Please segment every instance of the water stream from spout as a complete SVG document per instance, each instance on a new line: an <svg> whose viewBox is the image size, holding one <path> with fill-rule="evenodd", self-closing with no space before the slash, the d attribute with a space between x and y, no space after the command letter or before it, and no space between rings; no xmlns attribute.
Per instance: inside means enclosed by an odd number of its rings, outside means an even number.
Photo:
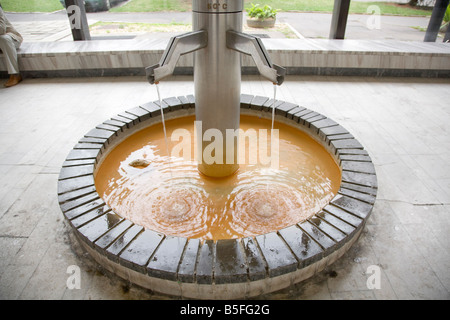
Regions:
<svg viewBox="0 0 450 320"><path fill-rule="evenodd" d="M273 137L274 126L275 110L276 94L277 90L277 86L274 82L273 87L273 100L271 108L272 108L271 130L271 136L270 140L271 150L271 157L274 157L272 145L274 144ZM270 183L266 184L266 191L269 195L269 188Z"/></svg>
<svg viewBox="0 0 450 320"><path fill-rule="evenodd" d="M162 120L164 136L165 140L166 152L168 157L170 157L168 142L167 137L165 122L164 114L163 110L163 106L159 88L159 84L155 83L156 88L158 97L160 108Z"/></svg>
<svg viewBox="0 0 450 320"><path fill-rule="evenodd" d="M272 114L271 131L271 141L272 141L274 125L275 109L276 96L277 86L276 84L273 84L273 102L271 108L272 106Z"/></svg>
<svg viewBox="0 0 450 320"><path fill-rule="evenodd" d="M169 169L172 176L171 164L170 156L171 157L169 150L169 145L167 137L165 121L163 109L163 106L158 83L155 83L156 88L159 102L162 120L163 128L165 143L166 152L168 157Z"/></svg>

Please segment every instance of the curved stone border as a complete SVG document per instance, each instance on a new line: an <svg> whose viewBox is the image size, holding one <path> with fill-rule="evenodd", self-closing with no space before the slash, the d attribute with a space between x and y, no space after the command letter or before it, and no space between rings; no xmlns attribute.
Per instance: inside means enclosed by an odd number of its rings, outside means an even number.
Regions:
<svg viewBox="0 0 450 320"><path fill-rule="evenodd" d="M58 199L63 214L86 249L102 266L121 277L139 285L159 292L182 297L215 299L245 298L281 289L312 276L343 255L358 237L373 208L377 191L377 181L374 166L368 154L360 143L343 127L334 121L316 112L288 102L275 101L277 120L294 126L307 132L329 150L342 170L342 179L339 192L325 208L307 220L275 232L240 239L212 240L203 241L167 235L139 226L113 212L98 195L94 183L95 169L113 147L131 134L161 120L159 102L151 102L116 115L88 132L70 152L62 166L58 183ZM167 118L194 114L194 96L164 98L163 105ZM241 113L246 114L270 115L273 100L265 97L242 94L241 99Z"/></svg>

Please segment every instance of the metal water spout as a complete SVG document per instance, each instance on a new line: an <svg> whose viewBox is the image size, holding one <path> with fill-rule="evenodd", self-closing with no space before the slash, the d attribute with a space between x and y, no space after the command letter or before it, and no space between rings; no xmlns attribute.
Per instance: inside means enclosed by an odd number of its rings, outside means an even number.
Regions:
<svg viewBox="0 0 450 320"><path fill-rule="evenodd" d="M222 154L215 154L214 158L224 160L211 163L203 158L203 150L212 142L202 139L201 155L197 157L199 161L198 170L207 176L216 177L228 176L236 172L239 167L237 155L238 145L238 139L233 137L233 141L226 141L226 129L239 130L240 109L241 65L241 52L252 57L260 74L276 85L281 85L284 79L285 69L272 63L263 44L259 38L242 32L243 10L243 0L193 0L192 4L193 18L193 31L182 35L171 38L167 47L159 63L146 68L147 79L152 84L156 83L173 73L176 64L180 56L194 51L194 67L195 109L196 121L201 121L201 132L196 133L203 138L206 131L212 129L220 131L223 137L222 150L214 150ZM233 159L227 158L226 148L233 145Z"/></svg>

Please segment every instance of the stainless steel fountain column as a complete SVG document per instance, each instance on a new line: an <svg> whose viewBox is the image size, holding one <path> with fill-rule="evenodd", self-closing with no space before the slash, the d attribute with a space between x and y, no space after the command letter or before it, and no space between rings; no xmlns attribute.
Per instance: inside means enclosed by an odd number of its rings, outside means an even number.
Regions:
<svg viewBox="0 0 450 320"><path fill-rule="evenodd" d="M218 130L223 138L222 149L216 148L214 152L222 152L222 154L213 154L215 160L222 163L211 163L211 153L202 151L212 142L203 140L201 152L203 157L198 167L201 172L208 176L221 177L233 174L239 167L237 159L237 153L238 143L236 138L232 141L226 141L226 129L239 130L240 106L241 67L240 53L227 47L226 39L228 30L242 31L242 21L243 1L239 0L211 2L207 1L193 0L193 30L207 30L208 38L208 46L195 52L194 69L196 120L202 123L202 138L207 129ZM227 143L232 146L234 153L231 159L226 160L226 149ZM197 158L201 157L198 151Z"/></svg>
<svg viewBox="0 0 450 320"><path fill-rule="evenodd" d="M197 132L199 149L197 153L199 171L208 176L215 177L222 177L231 175L239 168L238 159L238 138L234 135L229 134L227 139L227 130L234 132L239 129L240 107L241 68L240 53L252 56L258 70L261 74L273 83L279 85L283 82L285 72L283 68L271 63L270 59L260 39L256 37L242 33L243 7L243 0L193 0L192 6L193 14L193 31L171 39L159 63L146 68L148 81L152 84L173 73L177 61L180 56L195 51L194 66L195 104L196 119L201 126Z"/></svg>

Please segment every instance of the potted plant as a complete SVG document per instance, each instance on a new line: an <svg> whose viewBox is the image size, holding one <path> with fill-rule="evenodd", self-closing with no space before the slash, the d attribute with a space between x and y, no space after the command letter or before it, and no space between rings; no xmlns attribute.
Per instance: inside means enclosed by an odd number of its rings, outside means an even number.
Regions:
<svg viewBox="0 0 450 320"><path fill-rule="evenodd" d="M450 24L450 5L449 5L446 10L443 20L443 24L440 29L440 32L444 33L447 32L448 29Z"/></svg>
<svg viewBox="0 0 450 320"><path fill-rule="evenodd" d="M251 8L247 9L247 16L248 14L247 22L247 26L255 28L272 28L275 24L277 12L280 10L274 9L269 5L265 5L262 7L258 4L251 3Z"/></svg>

